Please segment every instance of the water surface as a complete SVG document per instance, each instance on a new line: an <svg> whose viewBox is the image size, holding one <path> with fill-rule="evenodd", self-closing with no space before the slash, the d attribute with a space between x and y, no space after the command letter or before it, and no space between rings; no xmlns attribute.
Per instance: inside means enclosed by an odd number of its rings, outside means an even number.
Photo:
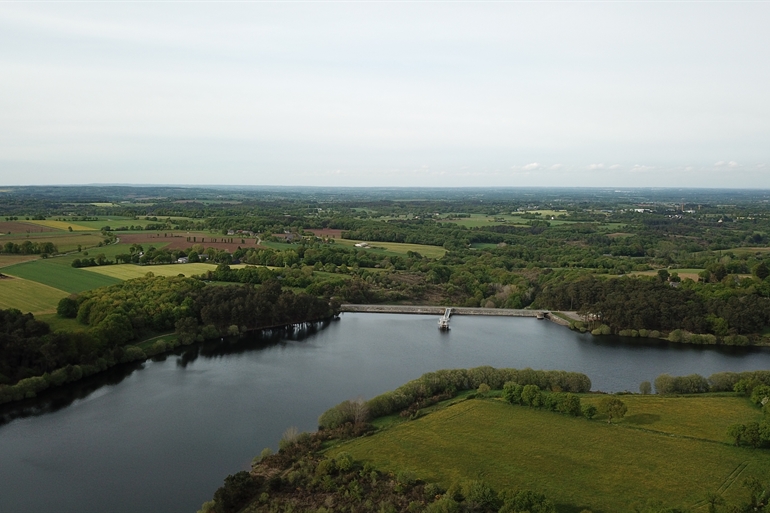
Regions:
<svg viewBox="0 0 770 513"><path fill-rule="evenodd" d="M287 426L314 431L318 416L332 405L360 395L369 398L435 369L483 366L568 370L588 373L596 391L638 390L639 383L665 372L678 375L696 373L707 376L713 372L770 369L770 351L724 350L641 342L579 335L553 323L527 318L453 316L448 334L437 331L437 316L349 313L322 329L290 338L251 340L223 349L197 348L157 361L123 367L48 394L36 402L1 410L0 436L0 512L194 512L211 497L226 475L248 468L251 459L265 447L274 447Z"/></svg>

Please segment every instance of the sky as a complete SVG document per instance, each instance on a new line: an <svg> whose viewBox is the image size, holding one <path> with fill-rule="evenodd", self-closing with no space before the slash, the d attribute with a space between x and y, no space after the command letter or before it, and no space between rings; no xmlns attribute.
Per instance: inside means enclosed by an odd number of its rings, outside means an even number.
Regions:
<svg viewBox="0 0 770 513"><path fill-rule="evenodd" d="M0 185L89 184L127 184L507 187L530 186L646 186L770 188L770 2L30 2L0 2Z"/></svg>

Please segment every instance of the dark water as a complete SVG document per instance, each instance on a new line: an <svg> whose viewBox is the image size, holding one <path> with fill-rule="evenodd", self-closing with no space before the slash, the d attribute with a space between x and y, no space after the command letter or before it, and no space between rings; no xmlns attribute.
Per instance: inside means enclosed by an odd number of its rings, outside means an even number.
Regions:
<svg viewBox="0 0 770 513"><path fill-rule="evenodd" d="M289 425L312 431L320 413L341 401L361 395L369 398L432 370L489 365L500 367L559 369L585 372L592 379L593 388L608 391L637 390L640 382L664 373L680 374L770 369L770 351L726 351L654 344L624 344L619 341L577 334L549 322L523 318L453 317L449 334L437 331L437 316L345 314L342 320L319 330L290 338L253 340L223 349L197 348L182 354L123 368L47 395L35 403L3 410L0 428L0 512L195 512L204 501L209 500L226 475L248 468L251 458L268 446L275 448L282 433Z"/></svg>

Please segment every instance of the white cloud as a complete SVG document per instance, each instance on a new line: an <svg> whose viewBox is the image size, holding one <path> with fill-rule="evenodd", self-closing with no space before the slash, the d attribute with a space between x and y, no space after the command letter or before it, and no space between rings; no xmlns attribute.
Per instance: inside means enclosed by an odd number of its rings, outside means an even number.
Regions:
<svg viewBox="0 0 770 513"><path fill-rule="evenodd" d="M605 167L606 166L602 163L598 163L600 164L591 164L587 166L587 169L591 170L595 170L604 169Z"/></svg>
<svg viewBox="0 0 770 513"><path fill-rule="evenodd" d="M719 162L715 162L714 165L716 167L720 167L726 164L725 163L724 161L717 161Z"/></svg>
<svg viewBox="0 0 770 513"><path fill-rule="evenodd" d="M739 164L735 161L731 161L728 163L728 167L733 168L739 167Z"/></svg>
<svg viewBox="0 0 770 513"><path fill-rule="evenodd" d="M523 165L523 169L527 171L539 169L541 166L539 163L535 162L533 163L528 164L524 166Z"/></svg>
<svg viewBox="0 0 770 513"><path fill-rule="evenodd" d="M562 168L563 166L562 164L558 164L558 163L551 166L550 167L551 170L558 170Z"/></svg>
<svg viewBox="0 0 770 513"><path fill-rule="evenodd" d="M620 169L621 166L618 164L614 164L609 167L610 170L613 170Z"/></svg>

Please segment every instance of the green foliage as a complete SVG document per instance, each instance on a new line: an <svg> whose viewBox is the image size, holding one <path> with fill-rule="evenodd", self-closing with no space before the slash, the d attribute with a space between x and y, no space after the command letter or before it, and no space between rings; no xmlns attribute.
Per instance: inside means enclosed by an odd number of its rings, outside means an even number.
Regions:
<svg viewBox="0 0 770 513"><path fill-rule="evenodd" d="M57 314L62 317L69 318L76 318L78 311L78 307L77 303L73 298L69 297L65 297L60 300L57 307Z"/></svg>
<svg viewBox="0 0 770 513"><path fill-rule="evenodd" d="M240 510L249 500L255 496L259 489L259 484L248 472L242 471L235 474L227 476L224 481L224 485L217 490L214 495L214 502L219 513L234 513Z"/></svg>
<svg viewBox="0 0 770 513"><path fill-rule="evenodd" d="M598 411L597 407L592 404L587 404L582 406L581 411L583 416L587 419L591 420L598 412Z"/></svg>
<svg viewBox="0 0 770 513"><path fill-rule="evenodd" d="M505 500L503 507L498 511L501 513L556 513L555 505L543 495L530 490L522 490L517 492L511 497Z"/></svg>
<svg viewBox="0 0 770 513"><path fill-rule="evenodd" d="M711 388L707 379L697 374L685 376L680 376L674 377L667 374L662 374L656 378L654 382L656 393L661 394L691 394L708 392Z"/></svg>
<svg viewBox="0 0 770 513"><path fill-rule="evenodd" d="M608 423L610 424L613 418L620 418L624 417L627 411L627 405L616 396L607 396L600 401L598 409L599 412L607 416Z"/></svg>
<svg viewBox="0 0 770 513"><path fill-rule="evenodd" d="M541 390L562 390L568 392L578 393L590 391L591 381L585 374L561 371L547 371L527 369L498 369L485 366L471 369L462 369L442 370L425 374L419 378L409 382L392 391L373 398L367 402L371 418L381 417L405 410L415 404L427 405L438 400L451 397L456 391L477 389L484 382L492 389L499 390L508 382L522 385L535 385ZM321 423L319 418L319 425L324 425L342 417L336 412L327 412L330 416ZM505 389L502 397L506 397Z"/></svg>
<svg viewBox="0 0 770 513"><path fill-rule="evenodd" d="M646 395L651 393L652 391L652 386L650 382L648 381L643 381L640 385L639 389L640 393Z"/></svg>

